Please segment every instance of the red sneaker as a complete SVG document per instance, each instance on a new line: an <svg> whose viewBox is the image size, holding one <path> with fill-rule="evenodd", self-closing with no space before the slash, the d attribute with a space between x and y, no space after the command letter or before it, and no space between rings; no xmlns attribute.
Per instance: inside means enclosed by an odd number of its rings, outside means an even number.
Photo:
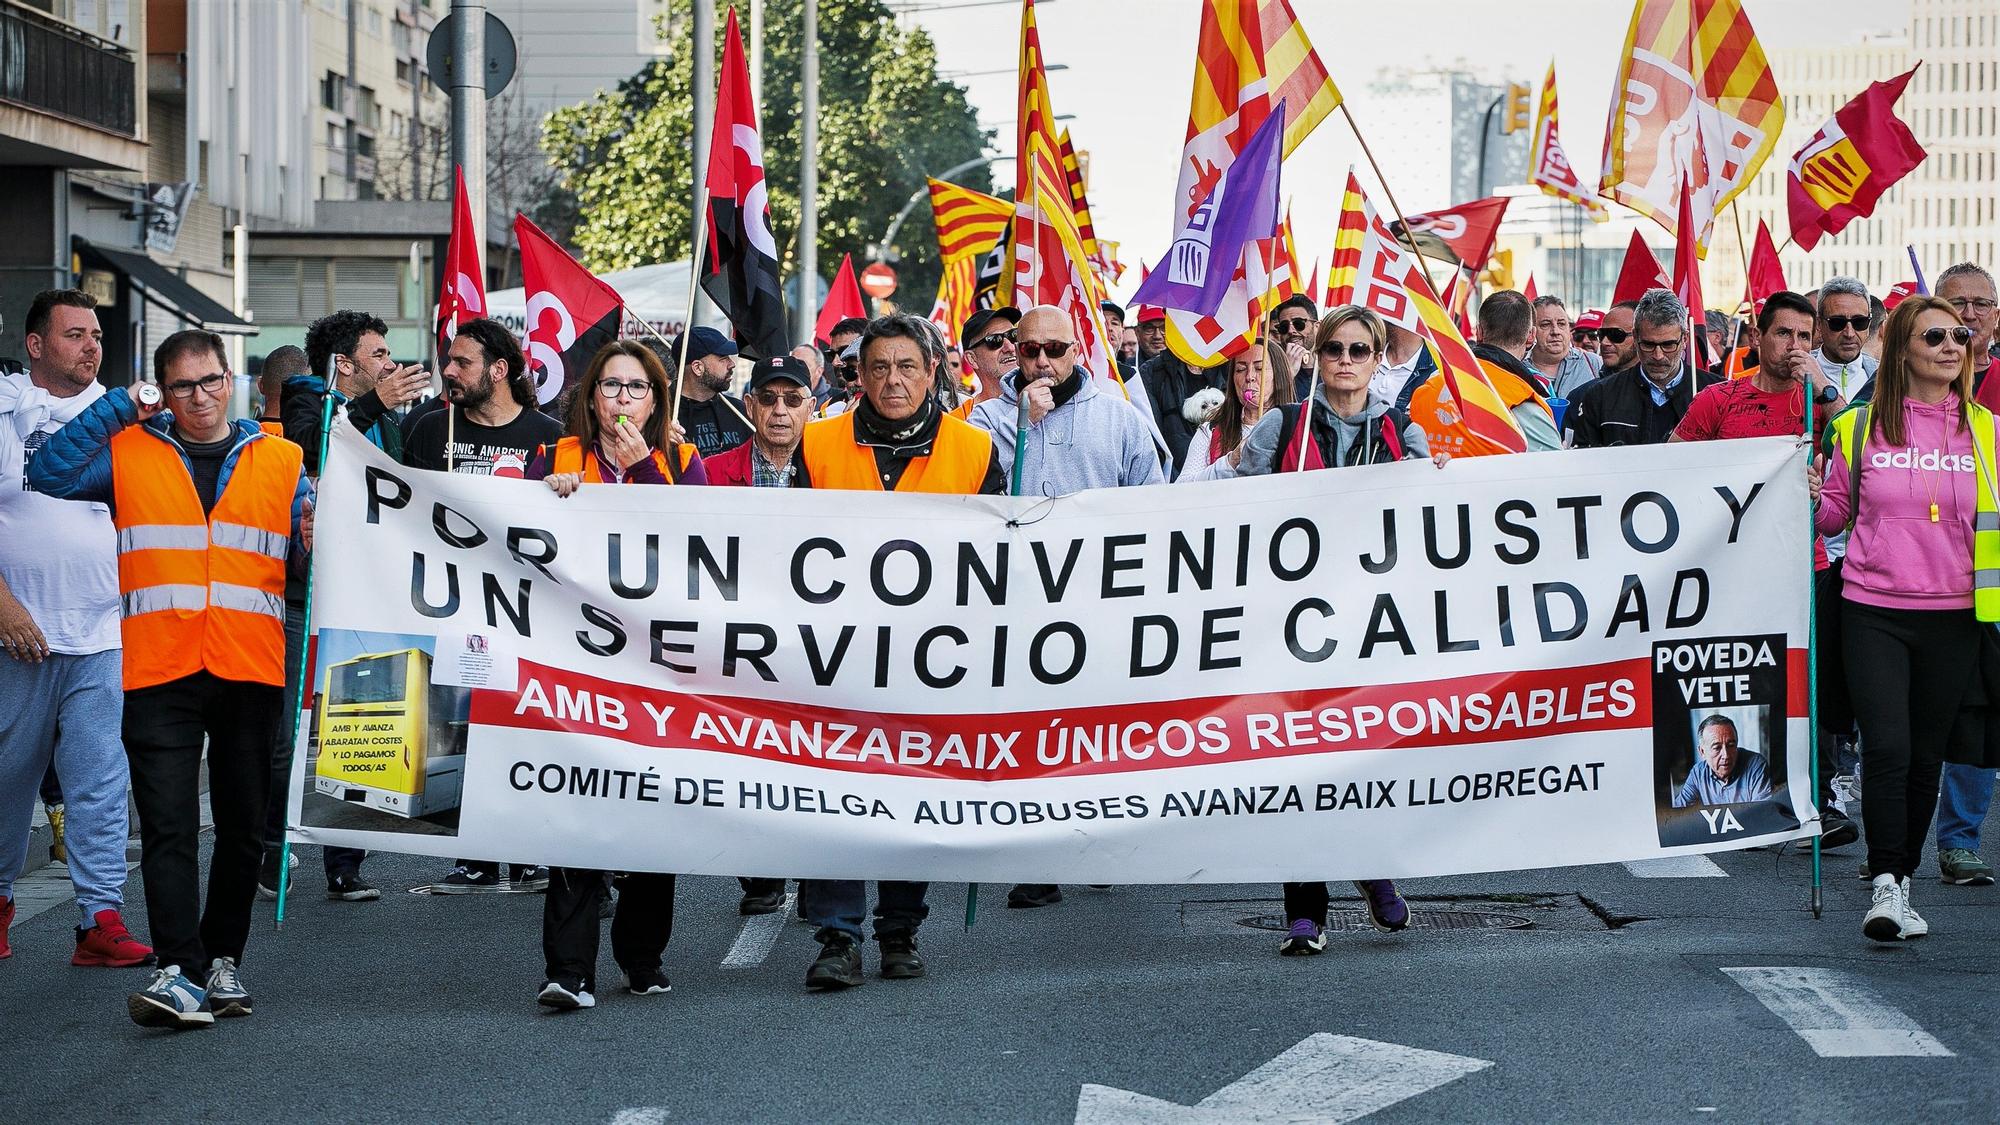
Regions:
<svg viewBox="0 0 2000 1125"><path fill-rule="evenodd" d="M15 904L13 899L0 900L0 959L5 959L11 956L11 947L9 942L8 935L15 912Z"/></svg>
<svg viewBox="0 0 2000 1125"><path fill-rule="evenodd" d="M94 917L95 926L87 930L79 929L72 964L77 966L98 967L129 967L154 963L154 950L132 936L123 923L118 911L107 909L98 912Z"/></svg>

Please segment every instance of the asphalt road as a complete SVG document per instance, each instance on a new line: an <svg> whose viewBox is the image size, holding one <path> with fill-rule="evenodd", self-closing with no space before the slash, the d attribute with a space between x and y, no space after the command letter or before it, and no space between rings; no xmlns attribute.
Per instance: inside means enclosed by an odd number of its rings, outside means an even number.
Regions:
<svg viewBox="0 0 2000 1125"><path fill-rule="evenodd" d="M366 869L387 893L375 904L325 902L310 848L286 927L273 935L264 903L244 974L258 997L255 1016L184 1034L144 1031L126 1020L122 996L143 974L69 967L71 909L54 907L14 928L15 956L0 967L0 1121L480 1121L1078 1121L1154 1121L1210 1098L1205 1120L1341 1120L1382 1103L1369 1121L1971 1121L2000 1119L2000 1020L1994 1019L2000 888L1944 888L1927 866L1915 894L1934 936L1886 949L1860 936L1866 889L1854 876L1859 847L1829 856L1826 919L1810 918L1805 855L1758 850L1716 857L1721 877L1644 877L1620 865L1418 881L1405 886L1419 911L1508 915L1531 928L1337 933L1319 958L1278 958L1278 934L1243 923L1278 911L1275 888L1259 886L1068 888L1064 904L1036 911L1000 910L1005 888L985 887L977 926L962 930L964 887L938 887L922 937L931 975L914 983L876 980L848 994L806 995L801 979L816 946L804 924L743 923L732 880L686 878L667 966L674 992L643 999L612 990L595 1010L558 1016L539 1009L539 897L442 898L404 893L441 873L438 860L380 855ZM1423 1076L1442 1059L1449 1081Z"/></svg>

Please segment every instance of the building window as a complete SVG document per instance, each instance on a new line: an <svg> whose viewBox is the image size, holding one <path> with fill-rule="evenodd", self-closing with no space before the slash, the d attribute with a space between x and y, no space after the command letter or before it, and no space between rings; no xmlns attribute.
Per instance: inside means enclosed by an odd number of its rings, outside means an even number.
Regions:
<svg viewBox="0 0 2000 1125"><path fill-rule="evenodd" d="M336 72L329 71L323 78L321 88L321 103L324 108L335 111L344 110L345 78Z"/></svg>

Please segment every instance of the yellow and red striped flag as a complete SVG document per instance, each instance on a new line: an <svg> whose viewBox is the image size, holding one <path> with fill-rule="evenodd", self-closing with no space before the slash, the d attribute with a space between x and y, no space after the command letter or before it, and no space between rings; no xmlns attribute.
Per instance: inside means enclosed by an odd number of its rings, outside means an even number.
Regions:
<svg viewBox="0 0 2000 1125"><path fill-rule="evenodd" d="M1694 193L1692 212L1698 252L1704 255L1717 213L1746 186L1775 146L1785 121L1785 109L1770 66L1739 0L1636 0L1619 74L1606 140L1599 194L1635 209L1677 235L1678 209L1684 182Z"/></svg>
<svg viewBox="0 0 2000 1125"><path fill-rule="evenodd" d="M995 303L1005 305L1021 304L1015 288L1024 284L1033 288L1043 265L1032 256L1039 241L1033 199L1039 188L1035 186L1035 152L1045 148L1056 164L1058 186L1067 211L1072 211L1070 187L1062 171L1061 142L1055 128L1055 114L1051 106L1034 0L1023 0L1018 68L1018 98L1016 132L1016 195L1006 257L998 285Z"/></svg>
<svg viewBox="0 0 2000 1125"><path fill-rule="evenodd" d="M1032 278L1023 278L1016 292L1016 303L1025 308L1031 305L1053 305L1069 313L1081 355L1078 362L1115 393L1125 394L1114 356L1114 347L1104 328L1101 307L1106 297L1083 253L1081 238L1070 203L1059 151L1044 138L1031 138L1032 187L1026 192L1028 224L1034 242L1026 250L1040 266Z"/></svg>
<svg viewBox="0 0 2000 1125"><path fill-rule="evenodd" d="M932 178L928 182L941 262L949 262L964 256L976 256L991 249L1006 230L1013 208L1009 202L975 190Z"/></svg>
<svg viewBox="0 0 2000 1125"><path fill-rule="evenodd" d="M1288 157L1318 124L1343 102L1342 96L1306 34L1288 0L1259 0L1258 15L1270 101L1285 101L1288 113L1283 151Z"/></svg>
<svg viewBox="0 0 2000 1125"><path fill-rule="evenodd" d="M1585 187L1570 163L1559 139L1558 105L1555 64L1551 61L1542 89L1531 142L1529 181L1547 194L1586 207L1594 221L1608 221L1608 211L1592 191Z"/></svg>
<svg viewBox="0 0 2000 1125"><path fill-rule="evenodd" d="M1098 253L1097 241L1090 213L1081 162L1071 140L1069 131L1065 128L1058 135L1059 148L1072 209L1084 249L1091 258L1095 259Z"/></svg>

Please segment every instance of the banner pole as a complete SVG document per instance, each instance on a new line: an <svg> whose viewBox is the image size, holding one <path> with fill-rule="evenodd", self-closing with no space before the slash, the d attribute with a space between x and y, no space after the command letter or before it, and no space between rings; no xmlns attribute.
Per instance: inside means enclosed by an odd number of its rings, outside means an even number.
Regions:
<svg viewBox="0 0 2000 1125"><path fill-rule="evenodd" d="M288 719L290 754L296 759L301 713L309 696L307 678L309 674L312 630L313 574L309 564L303 608L302 641L296 672L300 693ZM323 475L334 412L334 385L337 357L329 357L322 404L321 429L317 463ZM288 824L281 843L276 904L274 918L274 932L282 930L288 898L291 845ZM288 781L283 797L288 809L292 789Z"/></svg>
<svg viewBox="0 0 2000 1125"><path fill-rule="evenodd" d="M1339 107L1355 138L1383 190L1384 195L1402 230L1403 240L1416 256L1434 295L1439 291L1431 274L1429 261L1415 242L1403 212L1395 198L1389 184L1365 139L1358 128L1344 98Z"/></svg>
<svg viewBox="0 0 2000 1125"><path fill-rule="evenodd" d="M644 318L634 317L645 332L670 350L678 346L662 337ZM745 413L724 395L717 396L737 417L754 430ZM674 380L676 412L679 398L680 381L678 377ZM684 336L681 355L684 357L684 341L686 332ZM670 414L670 424L675 420ZM683 357L682 366L684 370L685 362Z"/></svg>
<svg viewBox="0 0 2000 1125"><path fill-rule="evenodd" d="M1819 803L1820 735L1818 722L1817 615L1817 572L1815 568L1815 552L1809 549L1807 558L1808 584L1808 654L1807 697L1809 764L1809 783L1815 808ZM1823 873L1822 834L1816 831L1811 841L1811 875L1810 908L1815 921L1823 918ZM1815 428L1814 393L1809 375L1801 385L1804 427L1809 466L1819 452ZM1808 542L1812 544L1818 535L1810 503L1808 509ZM1824 816L1821 810L1817 818L1823 828Z"/></svg>
<svg viewBox="0 0 2000 1125"><path fill-rule="evenodd" d="M696 211L692 217L695 225L690 264L689 288L673 386L673 396L668 419L669 429L678 423L678 411L685 374L687 346L692 329L703 256L706 246L709 194L705 175L698 196ZM648 325L648 331L658 336Z"/></svg>

